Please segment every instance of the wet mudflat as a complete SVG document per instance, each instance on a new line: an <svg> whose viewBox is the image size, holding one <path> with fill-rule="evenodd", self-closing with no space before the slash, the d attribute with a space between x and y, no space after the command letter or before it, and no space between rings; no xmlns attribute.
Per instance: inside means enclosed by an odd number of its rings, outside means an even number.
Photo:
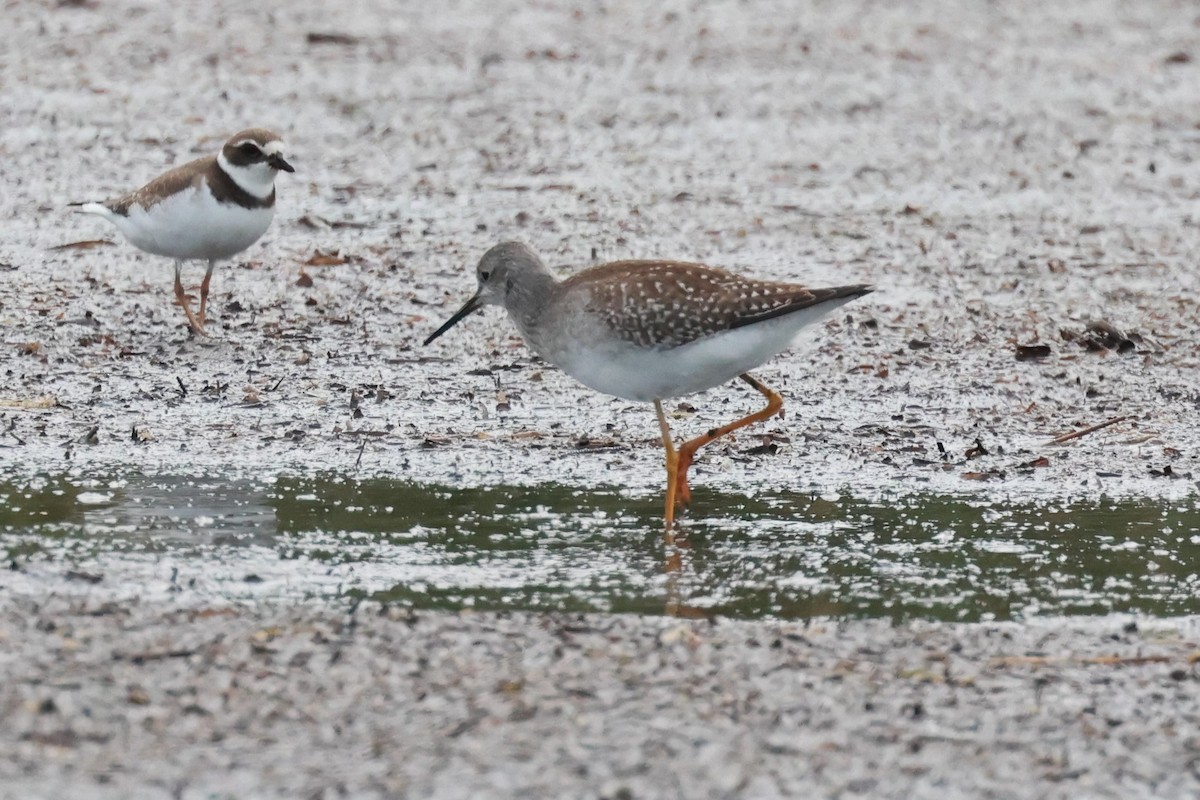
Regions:
<svg viewBox="0 0 1200 800"><path fill-rule="evenodd" d="M755 498L698 490L695 513L676 529L674 544L664 543L658 498L632 498L617 489L584 491L559 485L467 489L340 476L281 477L270 481L187 478L46 479L0 484L0 549L21 592L165 600L192 605L253 601L316 600L341 605L361 598L411 609L613 612L768 619L871 618L979 621L1118 612L1162 616L1200 614L1200 582L1194 559L1200 545L1200 511L1195 500L1085 499L1016 503L918 494L871 500L851 496L759 495Z"/></svg>
<svg viewBox="0 0 1200 800"><path fill-rule="evenodd" d="M1200 795L1195 564L1200 443L1200 256L1196 12L1186 1L981 4L520 2L405 4L242 3L162 4L104 0L5 6L8 44L0 53L0 529L0 797L1171 797ZM522 239L565 273L600 261L650 257L701 260L766 278L879 287L758 374L785 397L787 415L704 451L695 468L696 506L674 548L657 530L662 459L651 409L590 393L530 355L498 312L479 314L427 349L419 344L472 290L471 265L501 239ZM96 220L65 213L66 203L120 194L251 124L282 131L298 173L280 181L276 222L261 242L214 276L209 340L190 340L170 299L170 263L137 253ZM671 404L672 423L683 437L751 411L758 399L734 385Z"/></svg>
<svg viewBox="0 0 1200 800"><path fill-rule="evenodd" d="M1197 749L1200 590L1194 565L1200 514L1194 500L1088 498L1018 503L918 494L887 498L696 491L698 508L669 546L658 524L658 498L548 484L462 489L385 479L311 475L269 478L38 477L1 483L0 548L9 564L0 611L0 641L7 644L2 796L241 797L264 796L555 796L1177 797L1195 790Z"/></svg>

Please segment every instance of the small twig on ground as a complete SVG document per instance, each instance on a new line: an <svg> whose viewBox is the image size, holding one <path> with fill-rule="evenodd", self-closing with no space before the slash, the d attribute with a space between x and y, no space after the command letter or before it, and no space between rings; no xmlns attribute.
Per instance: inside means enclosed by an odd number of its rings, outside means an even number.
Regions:
<svg viewBox="0 0 1200 800"><path fill-rule="evenodd" d="M1112 656L1086 657L1022 656L1003 656L994 658L989 661L988 666L993 668L1057 666L1063 666L1071 664L1108 666L1139 666L1168 663L1184 660L1177 656L1164 655Z"/></svg>
<svg viewBox="0 0 1200 800"><path fill-rule="evenodd" d="M114 654L114 660L126 660L136 665L139 665L147 662L167 659L191 657L200 651L197 649L174 649L176 650L155 651L145 652L127 655L121 654Z"/></svg>
<svg viewBox="0 0 1200 800"><path fill-rule="evenodd" d="M1061 444L1071 440L1076 439L1124 421L1131 419L1131 415L1126 415L1117 417L1084 429L1063 434L1052 439L1048 444Z"/></svg>

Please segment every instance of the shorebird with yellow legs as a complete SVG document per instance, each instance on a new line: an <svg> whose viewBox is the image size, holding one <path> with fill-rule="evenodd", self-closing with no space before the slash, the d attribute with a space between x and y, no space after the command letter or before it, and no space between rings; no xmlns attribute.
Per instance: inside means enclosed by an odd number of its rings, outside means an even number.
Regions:
<svg viewBox="0 0 1200 800"><path fill-rule="evenodd" d="M506 242L489 249L476 267L477 290L456 313L424 341L426 346L477 309L490 304L504 307L528 346L540 357L592 389L621 398L654 403L666 454L667 484L665 519L669 530L678 508L687 506L692 498L686 475L698 450L722 436L780 413L783 398L748 373L787 348L801 329L848 302L873 291L867 284L813 289L797 284L750 279L707 265L674 261L619 261L589 268L561 281L555 277L533 251L519 242ZM661 401L703 391L739 377L767 399L764 409L675 446Z"/></svg>

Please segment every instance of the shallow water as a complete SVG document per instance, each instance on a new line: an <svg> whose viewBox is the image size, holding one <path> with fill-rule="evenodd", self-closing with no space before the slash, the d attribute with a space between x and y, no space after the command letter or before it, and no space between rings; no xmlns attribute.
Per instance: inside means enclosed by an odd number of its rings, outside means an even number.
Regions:
<svg viewBox="0 0 1200 800"><path fill-rule="evenodd" d="M748 618L877 617L958 620L1025 618L1042 614L1144 613L1158 615L1200 613L1200 579L1194 566L1200 518L1196 500L1090 500L1004 505L975 499L913 494L883 501L790 494L747 496L699 490L673 545L665 541L657 498L627 498L612 487L586 492L558 486L462 488L337 477L282 477L267 481L128 476L101 480L50 476L0 483L0 553L11 566L7 579L40 582L47 591L78 591L107 596L171 592L196 603L254 599L368 597L421 608L467 608L717 614Z"/></svg>

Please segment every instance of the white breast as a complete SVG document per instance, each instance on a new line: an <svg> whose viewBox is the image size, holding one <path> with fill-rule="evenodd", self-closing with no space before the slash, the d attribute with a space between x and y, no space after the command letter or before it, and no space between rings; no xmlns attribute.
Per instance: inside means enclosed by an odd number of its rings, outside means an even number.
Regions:
<svg viewBox="0 0 1200 800"><path fill-rule="evenodd" d="M264 234L273 218L274 207L248 209L237 205L220 203L205 189L188 188L146 210L136 206L131 208L127 217L114 216L110 217L130 242L139 248L151 253L178 259L220 260L228 258L246 249Z"/></svg>

